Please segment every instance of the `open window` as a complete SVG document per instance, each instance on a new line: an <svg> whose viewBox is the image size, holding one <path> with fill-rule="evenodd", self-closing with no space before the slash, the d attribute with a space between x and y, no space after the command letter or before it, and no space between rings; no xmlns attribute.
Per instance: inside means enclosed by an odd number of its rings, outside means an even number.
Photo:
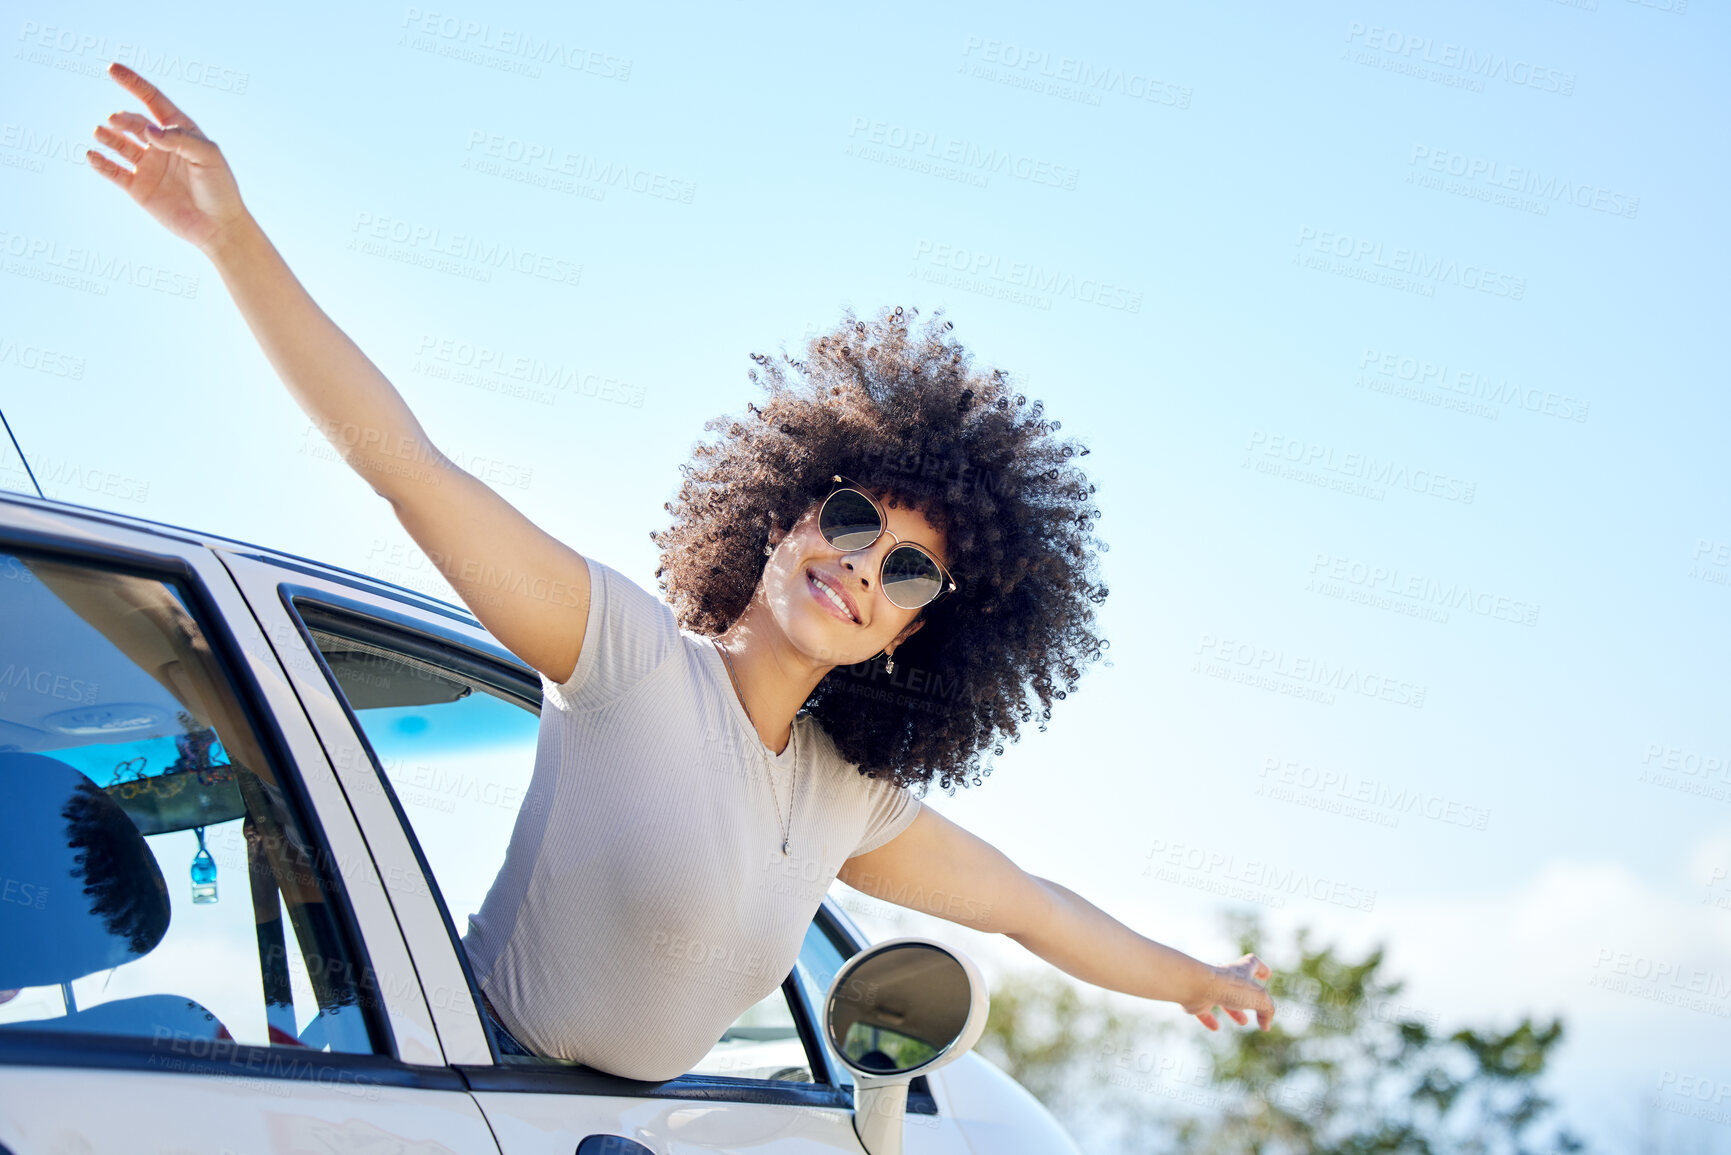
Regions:
<svg viewBox="0 0 1731 1155"><path fill-rule="evenodd" d="M369 1024L369 971L342 929L329 863L304 815L289 770L267 751L181 580L36 554L0 553L0 940L0 1032L124 1036L355 1053L389 1053L382 1027Z"/></svg>
<svg viewBox="0 0 1731 1155"><path fill-rule="evenodd" d="M538 737L540 680L523 666L509 669L492 657L468 651L455 639L415 630L305 595L290 599L370 747L379 772L379 788L392 791L431 874L431 887L445 905L456 947L503 865L519 811L547 804L530 791ZM739 1017L689 1075L807 1085L822 1080L823 1067L814 1068L812 1053L821 1044L794 975ZM557 1068L575 1065L531 1054L489 1019L500 1061L507 1066Z"/></svg>

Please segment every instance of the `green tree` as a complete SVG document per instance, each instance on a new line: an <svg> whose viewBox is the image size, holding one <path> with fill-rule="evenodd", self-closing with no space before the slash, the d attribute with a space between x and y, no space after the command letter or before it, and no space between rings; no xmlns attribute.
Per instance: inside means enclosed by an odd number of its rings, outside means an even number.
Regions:
<svg viewBox="0 0 1731 1155"><path fill-rule="evenodd" d="M1006 976L992 989L990 1015L977 1049L1032 1093L1077 1136L1103 1126L1143 1133L1152 1124L1134 1080L1114 1079L1102 1064L1106 1056L1132 1053L1176 1032L1172 1024L1145 1011L1116 1004L1103 992L1084 994L1084 987L1050 967Z"/></svg>
<svg viewBox="0 0 1731 1155"><path fill-rule="evenodd" d="M1122 1008L1052 972L1007 980L995 992L981 1051L1039 1096L1090 1150L1166 1151L1191 1155L1531 1155L1582 1151L1585 1145L1566 1128L1542 1126L1554 1105L1537 1086L1564 1031L1562 1021L1538 1022L1526 1016L1507 1031L1485 1026L1439 1032L1433 1017L1399 1000L1404 982L1386 976L1381 945L1355 961L1330 946L1312 947L1310 929L1298 927L1289 949L1271 948L1254 914L1228 915L1239 952L1254 950L1274 969L1269 985L1278 1013L1269 1032L1228 1024L1217 1034L1178 1033L1171 1018Z"/></svg>

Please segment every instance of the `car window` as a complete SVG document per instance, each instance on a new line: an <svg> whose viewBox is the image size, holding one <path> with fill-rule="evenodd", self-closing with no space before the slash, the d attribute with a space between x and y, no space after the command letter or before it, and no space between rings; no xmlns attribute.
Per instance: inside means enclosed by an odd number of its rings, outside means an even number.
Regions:
<svg viewBox="0 0 1731 1155"><path fill-rule="evenodd" d="M529 795L540 721L536 704L457 662L443 661L422 641L398 635L399 645L390 645L390 627L378 622L357 623L297 598L307 625L400 803L460 939L502 867L518 813L543 801ZM690 1073L742 1078L811 1082L812 1064L785 991L780 987L737 1018ZM537 1062L536 1056L512 1054L510 1045L499 1046L507 1063Z"/></svg>
<svg viewBox="0 0 1731 1155"><path fill-rule="evenodd" d="M51 558L0 553L0 1029L205 1040L359 1053L386 1049L367 1023L368 973L347 947L326 875L329 863L297 815L294 784L280 760L267 754L186 593L177 583Z"/></svg>
<svg viewBox="0 0 1731 1155"><path fill-rule="evenodd" d="M785 983L741 1015L690 1073L742 1078L797 1082L813 1082L812 1069L800 1031L789 1005Z"/></svg>
<svg viewBox="0 0 1731 1155"><path fill-rule="evenodd" d="M849 944L841 942L816 919L808 929L795 968L795 976L799 990L806 1002L810 1021L821 1027L824 997L832 980L843 964L854 953ZM834 1081L842 1085L852 1085L852 1077L845 1067L835 1060L833 1051L826 1038L822 1044L825 1049L828 1069Z"/></svg>
<svg viewBox="0 0 1731 1155"><path fill-rule="evenodd" d="M503 861L516 818L523 804L540 805L526 797L535 755L539 714L528 702L462 670L315 625L309 630L347 701L409 823L459 937L480 907Z"/></svg>

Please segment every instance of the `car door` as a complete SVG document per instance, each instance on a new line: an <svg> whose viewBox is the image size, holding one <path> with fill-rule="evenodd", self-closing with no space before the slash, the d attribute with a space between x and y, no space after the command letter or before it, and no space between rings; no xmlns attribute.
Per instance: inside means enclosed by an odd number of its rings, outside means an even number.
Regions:
<svg viewBox="0 0 1731 1155"><path fill-rule="evenodd" d="M448 1067L386 891L329 762L278 661L223 565L195 538L32 499L0 498L0 1068L0 1148L21 1153L55 1150L313 1151L370 1149L475 1155L499 1150L463 1081Z"/></svg>
<svg viewBox="0 0 1731 1155"><path fill-rule="evenodd" d="M506 1155L568 1155L590 1135L626 1136L654 1153L760 1150L861 1152L851 1119L852 1088L837 1081L818 1038L815 1001L796 973L738 1020L691 1073L661 1084L639 1083L562 1061L511 1052L515 1044L483 1014L460 936L502 864L518 814L543 803L530 792L541 696L540 676L502 648L466 613L381 584L306 568L291 570L265 555L222 554L279 652L334 762L366 837L387 871L424 871L429 885L392 893L411 953L425 980L453 987L452 997L432 999L432 1013L452 1064L468 1082ZM953 1145L927 1147L915 1142L909 1151L966 1151Z"/></svg>

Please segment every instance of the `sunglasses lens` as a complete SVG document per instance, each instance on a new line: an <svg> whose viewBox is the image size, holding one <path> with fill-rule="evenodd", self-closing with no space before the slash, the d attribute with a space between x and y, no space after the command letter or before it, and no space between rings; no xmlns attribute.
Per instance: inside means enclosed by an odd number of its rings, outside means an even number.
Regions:
<svg viewBox="0 0 1731 1155"><path fill-rule="evenodd" d="M821 509L819 517L819 530L825 540L838 549L850 551L869 546L881 532L883 527L873 504L856 491L843 489L832 494Z"/></svg>
<svg viewBox="0 0 1731 1155"><path fill-rule="evenodd" d="M934 561L923 552L909 546L899 546L889 552L883 564L882 577L882 588L885 595L894 605L904 609L917 609L929 603L937 597L943 585L942 575Z"/></svg>

